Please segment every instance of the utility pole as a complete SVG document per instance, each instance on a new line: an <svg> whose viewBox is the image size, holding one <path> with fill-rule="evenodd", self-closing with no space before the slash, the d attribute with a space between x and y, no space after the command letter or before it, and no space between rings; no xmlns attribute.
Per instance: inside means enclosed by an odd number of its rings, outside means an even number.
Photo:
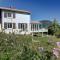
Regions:
<svg viewBox="0 0 60 60"><path fill-rule="evenodd" d="M15 1L13 0L9 0L10 4L9 3L9 8L15 8Z"/></svg>

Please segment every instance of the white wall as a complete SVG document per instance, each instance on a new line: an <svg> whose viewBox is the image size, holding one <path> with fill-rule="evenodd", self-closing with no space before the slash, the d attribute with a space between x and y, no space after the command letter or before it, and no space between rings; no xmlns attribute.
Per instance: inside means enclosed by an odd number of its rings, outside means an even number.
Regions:
<svg viewBox="0 0 60 60"><path fill-rule="evenodd" d="M26 14L16 13L16 18L12 19L14 18L4 18L4 12L6 11L2 11L2 28L4 28L4 22L9 22L7 23L13 22L11 23L16 23L16 29L14 30L18 29L18 23L27 23L28 24L28 28L26 29L28 29L28 33L30 33L30 27L29 26L30 22L31 18L30 20L30 15ZM8 34L8 32L12 32L12 29L7 29L5 30ZM8 10L7 12L9 12ZM23 31L23 33L24 33L24 32Z"/></svg>
<svg viewBox="0 0 60 60"><path fill-rule="evenodd" d="M28 24L27 28L28 27L27 29L29 34L30 32L30 24L29 26L30 22L30 19L31 21L30 15L22 14L18 14L17 12L16 17L16 22L17 24L20 23L27 23ZM17 25L17 26L18 26L19 25Z"/></svg>
<svg viewBox="0 0 60 60"><path fill-rule="evenodd" d="M32 31L30 32L48 32L48 29L42 28L41 29Z"/></svg>

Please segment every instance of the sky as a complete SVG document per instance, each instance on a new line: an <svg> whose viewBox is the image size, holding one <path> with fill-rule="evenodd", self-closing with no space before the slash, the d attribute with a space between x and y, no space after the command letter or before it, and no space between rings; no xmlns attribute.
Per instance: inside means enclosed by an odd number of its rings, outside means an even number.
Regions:
<svg viewBox="0 0 60 60"><path fill-rule="evenodd" d="M53 20L55 17L59 22L60 20L60 0L0 0L0 6L5 7L10 7L11 6L16 8L17 9L30 11L31 13L31 19L34 20Z"/></svg>

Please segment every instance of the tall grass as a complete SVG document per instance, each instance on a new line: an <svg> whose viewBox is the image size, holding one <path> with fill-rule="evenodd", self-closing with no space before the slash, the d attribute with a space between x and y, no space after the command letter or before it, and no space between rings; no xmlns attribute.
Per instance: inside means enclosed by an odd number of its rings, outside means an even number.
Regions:
<svg viewBox="0 0 60 60"><path fill-rule="evenodd" d="M33 37L33 40L36 40L37 42L32 41L32 36L31 35L15 35L15 34L5 34L5 33L0 33L0 60L41 60L41 58L42 58L42 60L44 60L46 56L47 57L46 60L48 60L48 56L47 56L43 54L43 55L40 53L39 49L38 49L39 47L43 47L45 49L45 51L48 51L43 53L47 53L47 55L50 53L50 50L52 50L52 48L55 47L49 43L48 43L48 37ZM51 54L49 56L51 56ZM44 58L43 56L45 56ZM51 60L50 58L49 60ZM52 51L51 51L52 52ZM43 58L42 57L43 57Z"/></svg>

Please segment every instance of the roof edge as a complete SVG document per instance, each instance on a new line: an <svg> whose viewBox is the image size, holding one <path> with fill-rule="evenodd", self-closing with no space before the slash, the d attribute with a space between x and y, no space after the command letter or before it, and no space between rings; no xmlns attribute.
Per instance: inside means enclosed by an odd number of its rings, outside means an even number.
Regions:
<svg viewBox="0 0 60 60"><path fill-rule="evenodd" d="M13 8L1 7L0 8L0 9L5 10L9 10L13 11L22 12L26 13L31 14L31 12L25 10L21 10Z"/></svg>

